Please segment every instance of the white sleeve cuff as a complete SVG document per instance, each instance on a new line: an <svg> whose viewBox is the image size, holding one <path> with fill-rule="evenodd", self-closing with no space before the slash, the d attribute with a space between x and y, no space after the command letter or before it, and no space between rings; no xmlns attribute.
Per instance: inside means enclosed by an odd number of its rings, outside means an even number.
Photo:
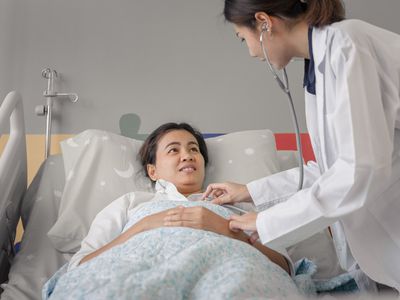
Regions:
<svg viewBox="0 0 400 300"><path fill-rule="evenodd" d="M274 179L276 178L266 177L261 179L253 181L247 184L248 191L255 205L257 206L258 210L263 210L279 203L285 201L297 191L295 190L282 187L278 189L273 187Z"/></svg>
<svg viewBox="0 0 400 300"><path fill-rule="evenodd" d="M285 201L297 192L299 179L299 168L295 168L287 170L250 182L247 185L248 190L252 198L254 203L259 211L264 210L277 204ZM304 165L304 174L303 189L311 187L321 174L318 166L315 162L311 161Z"/></svg>

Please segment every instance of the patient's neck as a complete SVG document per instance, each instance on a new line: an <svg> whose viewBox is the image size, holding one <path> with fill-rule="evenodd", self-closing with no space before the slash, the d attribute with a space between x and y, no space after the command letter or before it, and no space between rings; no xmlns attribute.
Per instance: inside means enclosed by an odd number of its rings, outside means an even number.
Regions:
<svg viewBox="0 0 400 300"><path fill-rule="evenodd" d="M202 190L197 190L199 191L196 191L188 193L180 193L182 194L186 197L187 197L193 194L197 194L202 193Z"/></svg>
<svg viewBox="0 0 400 300"><path fill-rule="evenodd" d="M195 194L202 193L202 190L200 189L178 189L179 192L186 197L191 196L189 195Z"/></svg>
<svg viewBox="0 0 400 300"><path fill-rule="evenodd" d="M203 182L193 181L194 182L187 182L183 183L179 182L172 182L170 183L174 184L178 192L186 197L190 196L191 194L195 194L202 193L202 190Z"/></svg>

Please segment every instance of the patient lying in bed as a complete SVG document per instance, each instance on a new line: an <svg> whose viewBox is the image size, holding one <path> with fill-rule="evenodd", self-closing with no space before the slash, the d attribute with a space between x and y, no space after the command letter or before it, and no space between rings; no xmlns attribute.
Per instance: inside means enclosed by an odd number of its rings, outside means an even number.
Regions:
<svg viewBox="0 0 400 300"><path fill-rule="evenodd" d="M258 244L250 245L246 234L242 232L233 232L229 230L228 219L232 213L229 209L200 200L204 176L204 170L208 160L206 145L201 135L187 124L168 123L161 126L150 135L141 148L140 155L145 172L155 183L156 193L137 192L126 194L113 202L99 213L94 220L87 236L82 242L80 251L75 254L68 265L59 270L48 282L43 289L43 297L52 299L101 298L135 299L146 298L180 299L185 298L238 299L253 297L273 297L284 298L297 293L297 289L288 273L293 272L290 261L284 250L278 252ZM170 215L182 214L180 223L171 222Z"/></svg>

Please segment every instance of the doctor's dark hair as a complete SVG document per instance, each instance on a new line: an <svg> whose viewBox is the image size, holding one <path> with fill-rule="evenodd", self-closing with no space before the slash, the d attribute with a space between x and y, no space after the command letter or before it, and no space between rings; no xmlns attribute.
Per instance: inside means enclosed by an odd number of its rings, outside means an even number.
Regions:
<svg viewBox="0 0 400 300"><path fill-rule="evenodd" d="M301 19L305 19L310 26L319 27L325 26L343 20L345 17L345 10L343 2L340 0L225 0L225 4L223 14L226 20L237 25L247 27L252 29L256 29L256 23L255 14L258 12L264 12L271 16L274 16L286 19L290 21L297 21Z"/></svg>
<svg viewBox="0 0 400 300"><path fill-rule="evenodd" d="M201 133L190 125L186 123L174 123L170 122L172 123L167 123L160 126L151 133L146 139L141 147L139 151L139 155L143 170L145 173L146 177L149 177L147 170L147 164L156 164L156 155L158 143L163 136L167 133L171 131L178 130L184 130L188 132L194 136L199 146L199 150L202 155L204 159L205 167L208 163L208 152L206 144L204 139Z"/></svg>

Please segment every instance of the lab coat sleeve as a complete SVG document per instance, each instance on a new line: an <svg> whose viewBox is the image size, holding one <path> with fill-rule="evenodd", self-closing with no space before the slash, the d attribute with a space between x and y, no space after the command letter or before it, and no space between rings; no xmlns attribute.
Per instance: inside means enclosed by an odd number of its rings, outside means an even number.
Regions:
<svg viewBox="0 0 400 300"><path fill-rule="evenodd" d="M251 182L247 184L248 189L254 203L259 211L268 208L286 200L297 192L299 179L299 167L287 170ZM318 165L313 161L309 161L304 167L303 189L304 188L310 187L321 175Z"/></svg>
<svg viewBox="0 0 400 300"><path fill-rule="evenodd" d="M96 216L90 227L88 234L82 241L80 250L71 258L68 267L68 272L78 266L80 261L86 256L91 253L107 244L120 235L128 219L128 212L130 208L135 200L135 193L129 193L124 195L112 202L96 215Z"/></svg>
<svg viewBox="0 0 400 300"><path fill-rule="evenodd" d="M333 107L324 117L334 141L335 149L328 149L333 152L334 162L311 186L296 193L287 200L259 213L256 222L258 232L262 243L273 248L290 246L310 236L336 221L341 217L363 208L368 203L374 200L386 187L391 171L391 161L393 146L393 131L394 125L388 117L383 104L378 68L374 57L361 46L356 45L349 39L342 36L337 42L333 39L330 49L331 53L328 59L333 77L332 82L325 82L325 86L331 84L336 95ZM267 189L274 184L269 182ZM287 189L283 184L281 189Z"/></svg>

